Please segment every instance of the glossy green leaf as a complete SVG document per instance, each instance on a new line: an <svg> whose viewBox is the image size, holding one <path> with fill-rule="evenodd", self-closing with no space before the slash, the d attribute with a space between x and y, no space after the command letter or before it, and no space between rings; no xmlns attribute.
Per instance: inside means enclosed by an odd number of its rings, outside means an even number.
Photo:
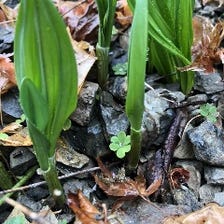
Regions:
<svg viewBox="0 0 224 224"><path fill-rule="evenodd" d="M65 122L68 117L74 109L77 101L77 71L74 54L65 26L63 22L51 0L22 0L16 25L15 46L15 58L16 76L20 93L21 104L30 122L38 128L47 138L53 145L56 140ZM47 124L44 126L46 118L42 116L46 106L48 112L48 116ZM31 91L31 85L26 83L24 88L23 81L27 79L34 86L35 90ZM36 104L33 107L27 104ZM51 155L54 154L53 146ZM39 97L40 103L36 102Z"/></svg>

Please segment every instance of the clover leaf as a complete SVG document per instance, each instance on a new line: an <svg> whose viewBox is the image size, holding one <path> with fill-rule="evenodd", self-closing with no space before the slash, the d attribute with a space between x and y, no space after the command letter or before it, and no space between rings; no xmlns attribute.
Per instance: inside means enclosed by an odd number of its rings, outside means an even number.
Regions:
<svg viewBox="0 0 224 224"><path fill-rule="evenodd" d="M112 151L116 152L116 156L121 159L125 157L125 154L131 150L130 139L130 135L126 135L124 131L120 131L116 136L111 137L111 145L110 143L109 147Z"/></svg>

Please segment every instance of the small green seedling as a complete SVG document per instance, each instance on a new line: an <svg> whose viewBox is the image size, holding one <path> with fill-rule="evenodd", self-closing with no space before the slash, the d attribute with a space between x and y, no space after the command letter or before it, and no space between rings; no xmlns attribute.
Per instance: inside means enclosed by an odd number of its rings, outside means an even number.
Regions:
<svg viewBox="0 0 224 224"><path fill-rule="evenodd" d="M116 152L116 156L121 159L125 157L125 154L131 150L130 139L130 135L126 135L124 131L120 131L116 136L111 137L111 145L110 143L109 147L112 151Z"/></svg>
<svg viewBox="0 0 224 224"><path fill-rule="evenodd" d="M128 63L126 62L124 63L119 63L113 66L112 68L114 72L115 75L122 75L122 76L127 74Z"/></svg>
<svg viewBox="0 0 224 224"><path fill-rule="evenodd" d="M217 119L218 114L217 109L214 105L208 103L203 105L200 108L200 114L207 119L212 122L215 123Z"/></svg>

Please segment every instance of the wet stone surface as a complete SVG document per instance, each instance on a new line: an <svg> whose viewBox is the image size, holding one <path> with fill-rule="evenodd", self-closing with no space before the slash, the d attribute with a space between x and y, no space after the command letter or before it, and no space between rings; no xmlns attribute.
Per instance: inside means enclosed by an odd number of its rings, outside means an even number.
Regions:
<svg viewBox="0 0 224 224"><path fill-rule="evenodd" d="M204 175L206 180L208 184L220 184L224 185L224 168L217 167L213 167L207 166L204 169Z"/></svg>

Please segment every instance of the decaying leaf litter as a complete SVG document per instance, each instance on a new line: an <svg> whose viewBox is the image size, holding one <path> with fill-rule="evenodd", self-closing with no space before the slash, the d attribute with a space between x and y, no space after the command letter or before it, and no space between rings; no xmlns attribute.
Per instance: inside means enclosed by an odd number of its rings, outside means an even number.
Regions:
<svg viewBox="0 0 224 224"><path fill-rule="evenodd" d="M108 195L118 197L121 202L128 200L133 200L138 196L146 198L155 192L158 199L163 190L171 185L172 188L180 188L187 183L190 175L188 171L182 168L174 168L169 170L175 148L181 138L181 131L184 125L179 121L186 117L182 114L185 109L184 105L175 105L175 101L170 107L176 108L177 115L171 127L166 140L161 149L158 150L155 156L154 165L150 164L143 178L143 174L146 168L139 166L138 175L134 178L129 177L124 173L120 178L119 172L114 172L107 170L101 163L101 173L94 175L96 184ZM92 67L96 59L94 52L94 43L97 37L98 18L96 6L92 0L80 1L73 2L67 1L66 2L57 0L56 4L68 27L73 47L76 53L79 76L79 91L81 91L87 75ZM196 29L202 31L197 35L202 37L201 39L195 36L195 42L193 48L193 63L189 66L179 69L186 70L205 70L208 74L213 71L216 64L223 64L223 48L220 47L224 36L224 25L222 21L217 22L214 26L208 19L200 18L195 18L194 22ZM109 223L112 219L122 223L119 217L111 217L110 206L109 208L102 203L98 201L98 208L92 205L79 189L76 194L68 193L68 204L82 223ZM4 115L3 122L4 126L1 131L1 142L3 146L15 147L32 145L28 135L25 131L24 122L20 123L16 121L7 125L4 122ZM203 223L204 219L218 223L222 223L223 217L223 209L215 204L211 204L200 211L177 218L170 217L173 223L192 223L192 218L198 223ZM12 59L12 55L2 54L0 60L1 84L1 94L6 94L10 89L16 85ZM130 24L132 15L126 1L118 1L118 5L116 15L116 22L120 24L121 29L118 33L123 33ZM17 10L6 7L3 2L1 5L0 17L1 25L6 26L13 26L15 22ZM222 7L223 1L202 1L204 5L215 2ZM43 215L42 223L47 222L44 215L40 211L39 216ZM48 223L53 223L58 220L49 219ZM106 158L102 160L107 163L109 159ZM165 222L169 224L169 217Z"/></svg>

